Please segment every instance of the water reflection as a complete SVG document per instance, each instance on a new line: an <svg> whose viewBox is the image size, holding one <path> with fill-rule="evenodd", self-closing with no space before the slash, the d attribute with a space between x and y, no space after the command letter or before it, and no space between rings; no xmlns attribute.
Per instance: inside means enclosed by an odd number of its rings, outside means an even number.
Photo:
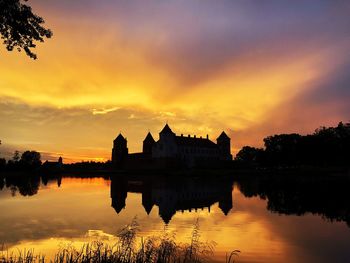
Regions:
<svg viewBox="0 0 350 263"><path fill-rule="evenodd" d="M142 204L147 214L150 213L154 205L158 206L159 210L159 215L167 225L177 211L193 211L208 209L210 212L210 207L217 202L223 214L227 215L233 206L232 194L233 186L233 180L227 177L218 179L194 177L193 178L157 177L138 179L127 179L127 177L120 176L111 179L111 190L112 206L118 214L126 207L127 192L142 193Z"/></svg>
<svg viewBox="0 0 350 263"><path fill-rule="evenodd" d="M267 208L269 211L287 215L296 215L300 216L309 213L320 215L325 219L332 221L345 221L350 228L350 190L349 192L350 181L348 177L339 178L334 176L326 177L314 177L306 178L299 176L290 176L282 178L278 177L252 178L239 179L239 190L247 197L258 196L263 199L267 199Z"/></svg>
<svg viewBox="0 0 350 263"><path fill-rule="evenodd" d="M240 191L247 197L259 196L262 199L267 199L267 209L272 212L289 215L303 215L307 213L317 214L328 220L345 221L350 227L350 192L348 191L350 184L348 178L321 177L317 178L304 178L297 176L293 177L289 176L284 178L276 177L252 177L236 179L236 182L239 186ZM227 177L205 178L176 178L156 177L144 179L128 179L125 177L117 177L111 181L111 190L112 206L118 214L126 207L127 192L142 193L142 204L148 215L154 205L159 206L159 216L168 224L177 211L208 209L210 212L210 207L217 202L219 207L226 216L233 207L232 193L233 187L233 180Z"/></svg>
<svg viewBox="0 0 350 263"><path fill-rule="evenodd" d="M82 179L65 177L46 180L38 177L23 179L8 179L2 182L4 187L0 194L0 244L15 248L32 248L47 255L55 251L61 243L74 242L77 246L89 240L91 231L105 233L105 236L116 235L119 229L132 220L136 216L141 227L140 236L145 237L159 234L164 227L164 222L168 222L166 228L176 232L176 239L180 242L187 242L192 230L193 222L199 218L202 241L212 240L218 243L215 256L221 262L225 262L225 253L233 249L239 249L243 252L237 262L346 262L349 257L350 228L342 222L348 222L349 209L348 198L349 179L287 177L258 177L234 175L233 178L217 176L205 179L199 176L177 178L151 175L144 179L125 177L108 180L101 178ZM16 196L11 197L11 190L15 188ZM342 221L330 223L331 219Z"/></svg>
<svg viewBox="0 0 350 263"><path fill-rule="evenodd" d="M309 213L320 215L326 220L335 221L344 221L350 228L350 193L349 189L350 181L349 177L306 177L297 175L284 177L272 175L268 176L256 177L251 176L243 177L222 177L218 176L214 178L208 177L203 178L197 177L135 176L130 177L124 176L111 177L110 194L112 201L112 206L118 215L126 208L128 193L140 193L142 197L142 205L146 213L150 214L154 206L158 207L160 217L167 225L177 212L204 210L210 211L211 207L217 203L223 214L227 216L233 207L232 193L234 183L238 185L240 191L248 198L256 196L267 200L267 209L271 212L288 215L296 215L300 216ZM62 176L9 176L5 179L0 177L0 191L5 187L11 191L12 197L18 193L23 196L32 196L38 193L41 181L44 186L54 182L59 188L62 183Z"/></svg>
<svg viewBox="0 0 350 263"><path fill-rule="evenodd" d="M7 176L5 180L5 178L0 178L0 190L2 190L5 186L11 190L11 195L14 196L18 193L23 196L32 196L37 194L39 190L41 181L45 187L49 182L53 181L57 181L58 188L61 184L62 178L61 176L57 176L47 177L49 176L42 177L38 175L33 175L27 176L23 175L17 176Z"/></svg>
<svg viewBox="0 0 350 263"><path fill-rule="evenodd" d="M38 193L38 191L40 184L40 177L38 176L23 177L19 177L15 176L17 177L10 177L6 178L6 187L11 189L11 193L14 197L18 191L22 196L32 196Z"/></svg>

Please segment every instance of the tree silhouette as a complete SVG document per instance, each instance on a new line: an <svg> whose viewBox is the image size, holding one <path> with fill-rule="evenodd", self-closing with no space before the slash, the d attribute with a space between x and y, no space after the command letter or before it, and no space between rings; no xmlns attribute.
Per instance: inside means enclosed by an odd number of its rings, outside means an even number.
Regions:
<svg viewBox="0 0 350 263"><path fill-rule="evenodd" d="M4 43L8 51L12 51L15 47L19 51L24 50L27 55L32 59L36 59L37 55L30 50L36 47L34 41L44 42L44 38L50 38L52 35L52 31L42 26L44 22L43 18L33 13L31 7L25 4L22 4L20 0L0 0L0 33Z"/></svg>
<svg viewBox="0 0 350 263"><path fill-rule="evenodd" d="M5 169L6 165L6 159L2 158L0 158L0 172ZM0 182L2 179L0 174L0 176Z"/></svg>
<svg viewBox="0 0 350 263"><path fill-rule="evenodd" d="M33 151L25 151L22 155L20 161L22 165L28 168L36 168L40 167L41 163L41 156L39 152Z"/></svg>
<svg viewBox="0 0 350 263"><path fill-rule="evenodd" d="M312 134L307 135L291 134L282 134L270 136L264 138L265 149L258 149L248 146L244 146L236 156L236 160L249 164L258 164L268 166L278 166L287 167L303 165L330 166L350 166L350 123L345 123L340 122L337 127L320 127Z"/></svg>
<svg viewBox="0 0 350 263"><path fill-rule="evenodd" d="M20 155L19 151L16 150L14 153L12 160L15 162L18 162L20 159Z"/></svg>
<svg viewBox="0 0 350 263"><path fill-rule="evenodd" d="M243 163L250 164L259 164L263 161L263 157L264 151L263 149L247 146L244 146L237 154L235 160Z"/></svg>
<svg viewBox="0 0 350 263"><path fill-rule="evenodd" d="M300 140L301 140L302 136L298 134L282 134L278 135L270 136L264 138L265 150L266 156L269 162L271 162L276 165L294 165L298 164L299 148L298 148Z"/></svg>
<svg viewBox="0 0 350 263"><path fill-rule="evenodd" d="M33 164L41 162L41 156L39 152L33 151L25 151L21 156L21 161L32 165Z"/></svg>

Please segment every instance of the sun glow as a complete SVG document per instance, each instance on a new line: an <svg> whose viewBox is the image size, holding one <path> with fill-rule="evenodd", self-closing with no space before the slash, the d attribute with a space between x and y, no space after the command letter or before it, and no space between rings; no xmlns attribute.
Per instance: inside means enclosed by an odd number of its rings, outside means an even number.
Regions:
<svg viewBox="0 0 350 263"><path fill-rule="evenodd" d="M39 60L33 61L22 54L3 52L0 66L0 97L4 114L0 113L0 120L8 125L2 127L2 140L12 145L18 144L19 140L40 142L40 150L47 152L64 152L70 160L106 160L110 158L111 142L118 132L123 132L128 138L131 152L140 150L140 143L148 130L156 134L165 122L169 121L174 129L182 132L215 138L222 130L226 130L234 140L236 132L248 131L267 121L272 114L293 105L295 98L316 89L318 84L335 69L342 60L340 55L348 51L348 41L343 40L331 45L316 38L300 45L299 39L284 35L273 35L266 39L259 39L260 32L256 32L257 43L242 43L224 39L220 32L231 32L235 36L238 25L244 26L248 21L237 15L234 21L224 20L219 25L199 15L198 19L210 29L216 29L218 35L210 36L214 31L207 31L198 24L183 25L178 23L166 5L155 9L154 20L145 22L142 30L131 20L122 13L117 16L112 13L118 11L117 4L102 4L92 12L100 19L93 20L88 8L79 17L69 11L63 20L59 9L55 11L46 4L34 1L32 5L40 11L54 32L54 37L38 47ZM255 143L262 140L261 134L245 139L245 143ZM179 5L176 10L184 12L184 23L193 17ZM163 21L175 31L172 35L159 21ZM134 13L125 7L137 21L144 14ZM231 146L235 151L241 147L243 142ZM99 152L83 150L83 146L94 148ZM226 41L237 44L228 47ZM30 147L35 144L27 143L24 147ZM211 41L203 43L202 37ZM213 44L224 46L222 50ZM14 132L9 127L18 131L24 134ZM165 14L159 12L163 7Z"/></svg>

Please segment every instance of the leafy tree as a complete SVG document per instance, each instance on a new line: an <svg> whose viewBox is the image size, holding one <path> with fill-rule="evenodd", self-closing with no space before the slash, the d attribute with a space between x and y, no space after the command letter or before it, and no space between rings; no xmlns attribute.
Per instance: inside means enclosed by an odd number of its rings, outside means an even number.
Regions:
<svg viewBox="0 0 350 263"><path fill-rule="evenodd" d="M248 146L244 146L237 154L235 158L235 160L239 161L244 163L253 164L261 163L263 158L264 150L259 148L256 148Z"/></svg>
<svg viewBox="0 0 350 263"><path fill-rule="evenodd" d="M41 164L41 156L39 152L33 151L26 151L22 154L20 162L24 165L28 167L36 168L40 166Z"/></svg>
<svg viewBox="0 0 350 263"><path fill-rule="evenodd" d="M6 159L2 158L0 158L0 171L4 170L6 166ZM0 180L2 180L1 177L0 175Z"/></svg>
<svg viewBox="0 0 350 263"><path fill-rule="evenodd" d="M13 156L12 159L14 162L18 162L20 159L20 155L19 151L15 151Z"/></svg>
<svg viewBox="0 0 350 263"><path fill-rule="evenodd" d="M265 146L265 150L262 150L247 146L243 147L241 151L237 155L236 160L240 161L244 161L248 163L256 163L265 165L280 166L310 165L325 166L350 166L350 123L345 124L341 122L335 127L320 127L312 134L302 136L298 134L284 134L269 136L264 139Z"/></svg>
<svg viewBox="0 0 350 263"><path fill-rule="evenodd" d="M298 146L302 136L298 134L283 134L279 135L270 136L264 139L266 156L267 156L269 162L272 162L272 164L281 165L294 165L298 163L298 159L299 151Z"/></svg>
<svg viewBox="0 0 350 263"><path fill-rule="evenodd" d="M43 18L33 13L31 7L25 4L21 3L21 0L0 0L0 33L4 43L8 51L11 51L16 48L20 52L22 49L31 59L36 59L37 55L30 50L36 47L35 41L44 42L44 38L48 38L52 37L52 31L42 26L44 22Z"/></svg>
<svg viewBox="0 0 350 263"><path fill-rule="evenodd" d="M322 163L323 164L350 164L350 123L344 124L340 122L337 127L322 127L316 130L313 135L316 146L315 149L315 154Z"/></svg>

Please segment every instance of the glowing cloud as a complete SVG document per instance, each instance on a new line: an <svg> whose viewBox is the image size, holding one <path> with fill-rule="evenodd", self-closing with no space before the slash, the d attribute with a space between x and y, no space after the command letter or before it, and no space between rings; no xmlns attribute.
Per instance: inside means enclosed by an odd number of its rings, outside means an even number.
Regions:
<svg viewBox="0 0 350 263"><path fill-rule="evenodd" d="M151 1L147 6L143 2L107 1L46 1L32 0L33 8L46 18L47 24L54 30L54 37L38 48L39 61L31 61L21 54L2 52L0 66L0 115L2 140L18 147L20 143L25 147L33 146L45 152L64 152L72 159L109 159L111 143L117 132L122 131L128 138L130 151L137 151L147 129L156 134L167 120L177 132L216 136L224 129L229 132L233 140L233 150L237 151L243 143L256 145L264 135L287 129L291 115L278 115L284 122L277 130L273 129L276 120L270 117L296 105L307 95L309 103L302 104L305 112L311 104L314 111L321 110L325 103L316 102L316 97L331 91L332 83L327 88L323 84L340 72L345 72L350 60L348 32L349 20L347 3L335 5L316 0L314 4L296 3L283 5L278 1L272 1L263 5L259 2L202 1L200 6L194 1L181 1L162 3ZM331 118L342 119L350 113L350 107L338 104L343 96L325 96L330 100L327 104L339 109L331 117L325 118L321 115L303 118L315 118L310 124L301 127L300 132L309 131L312 125L328 124ZM348 79L339 84L344 89L337 89L340 95L349 85ZM82 146L86 146L99 150L89 151ZM238 142L235 138L237 134L243 141ZM242 136L246 131L250 136Z"/></svg>

